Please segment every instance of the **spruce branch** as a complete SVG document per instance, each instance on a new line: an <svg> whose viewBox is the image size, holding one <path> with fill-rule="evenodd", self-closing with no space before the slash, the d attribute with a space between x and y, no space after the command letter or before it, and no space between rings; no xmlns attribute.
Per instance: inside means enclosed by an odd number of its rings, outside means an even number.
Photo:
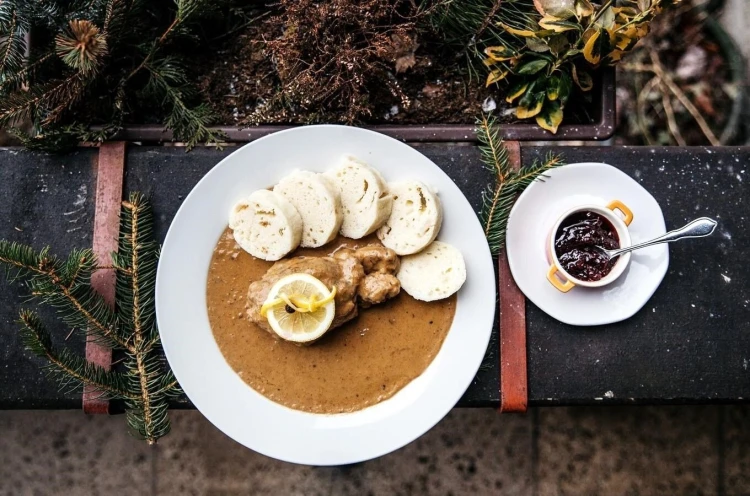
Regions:
<svg viewBox="0 0 750 496"><path fill-rule="evenodd" d="M112 137L118 130L120 126L105 126L103 129L93 130L87 125L77 123L68 125L56 125L47 127L43 134L39 134L29 133L22 129L15 127L7 129L8 132L19 140L24 147L33 150L38 150L48 152L58 152L64 149L72 148L82 142L95 142L100 143Z"/></svg>
<svg viewBox="0 0 750 496"><path fill-rule="evenodd" d="M49 375L56 379L63 390L74 390L81 387L85 383L92 385L95 389L110 399L132 400L136 396L128 390L125 377L119 373L105 370L71 353L67 349L55 350L52 345L50 335L37 314L25 309L20 312L21 336L24 346L33 354L46 359L49 363L46 369Z"/></svg>
<svg viewBox="0 0 750 496"><path fill-rule="evenodd" d="M0 74L0 93L18 90L22 85L27 84L30 77L33 77L37 70L51 59L55 54L52 50L35 60L29 60L24 67L14 71L8 71Z"/></svg>
<svg viewBox="0 0 750 496"><path fill-rule="evenodd" d="M54 109L43 117L42 123L47 124L54 122L63 110L79 99L84 85L84 74L76 72L62 80L31 87L25 92L12 92L4 98L0 98L0 126L5 126L34 117L37 112L42 116L46 107Z"/></svg>
<svg viewBox="0 0 750 496"><path fill-rule="evenodd" d="M504 246L507 223L511 210L517 197L529 184L543 176L545 172L563 164L561 157L551 154L543 161L538 161L515 172L510 166L508 153L499 134L499 129L493 117L483 114L478 121L475 132L478 140L482 163L494 175L494 181L483 191L480 215L491 252L496 257Z"/></svg>
<svg viewBox="0 0 750 496"><path fill-rule="evenodd" d="M169 432L169 422L167 414L167 399L174 396L173 392L178 387L163 358L155 317L155 284L159 250L158 244L153 240L153 219L150 206L142 194L131 194L128 201L124 201L118 252L112 259L117 271L118 312L122 317L130 336L129 340L134 350L128 353L126 367L133 372L129 377L131 389L139 392L138 399L128 401L128 424L136 434L151 443Z"/></svg>
<svg viewBox="0 0 750 496"><path fill-rule="evenodd" d="M123 371L107 371L64 349L53 348L51 337L36 313L26 309L21 312L21 335L28 351L47 360L46 370L57 379L63 390L79 389L82 384L90 384L105 397L124 400L128 427L132 433L152 444L169 432L168 401L180 397L183 393L164 357L155 319L155 285L159 248L153 236L153 216L148 202L143 195L133 193L122 205L118 252L112 255L112 269L116 270L116 303L111 309L91 286L91 277L95 270L103 269L90 249L74 250L64 260L51 255L47 248L37 252L28 246L0 240L0 261L12 279L24 278L34 300L57 309L62 321L72 329L86 328L113 349L122 350L124 355L119 366Z"/></svg>
<svg viewBox="0 0 750 496"><path fill-rule="evenodd" d="M222 135L207 128L214 118L213 110L201 103L192 77L184 77L180 84L172 84L165 75L167 86L147 85L151 77L145 67L159 67L165 58L179 59L184 67L190 58L192 49L202 38L204 26L198 23L219 7L230 13L228 0L176 0L172 2L150 2L146 0L97 0L68 2L60 0L1 0L0 5L0 126L6 127L31 122L31 131L14 130L24 145L47 151L62 151L87 138L91 133L80 129L92 123L117 131L128 116L150 117L155 107L163 124L191 147L203 141L217 143ZM34 44L27 48L24 36L33 30ZM162 102L160 109L154 102Z"/></svg>
<svg viewBox="0 0 750 496"><path fill-rule="evenodd" d="M166 57L155 63L146 63L145 67L150 76L146 90L154 93L163 95L161 103L167 110L168 114L166 124L167 128L172 129L176 138L185 141L188 151L199 143L214 144L220 144L224 138L223 134L208 127L215 118L215 114L205 103L191 108L185 102L185 98L192 97L192 89L188 84L187 76L181 64L176 58Z"/></svg>
<svg viewBox="0 0 750 496"><path fill-rule="evenodd" d="M23 63L23 56L26 46L23 37L23 32L19 31L18 24L17 13L14 11L12 15L10 24L5 34L5 38L0 45L0 74L12 73L21 70Z"/></svg>

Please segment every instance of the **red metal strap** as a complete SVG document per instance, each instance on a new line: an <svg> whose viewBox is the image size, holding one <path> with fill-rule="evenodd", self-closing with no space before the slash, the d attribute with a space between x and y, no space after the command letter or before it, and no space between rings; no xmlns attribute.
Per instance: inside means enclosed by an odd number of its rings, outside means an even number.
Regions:
<svg viewBox="0 0 750 496"><path fill-rule="evenodd" d="M502 250L498 258L499 274L500 316L499 331L500 353L500 412L525 412L527 408L528 398L525 297L517 286L511 274L505 250ZM516 141L508 141L504 143L508 150L511 166L517 170L521 165L520 143Z"/></svg>
<svg viewBox="0 0 750 496"><path fill-rule="evenodd" d="M123 178L126 149L126 142L108 142L101 145L96 166L97 178L93 240L93 250L98 259L100 265L110 265L110 254L118 249L119 217L122 198ZM115 282L116 274L114 269L99 269L92 276L92 288L100 294L112 308L115 300ZM88 414L109 414L109 401L100 397L99 393L85 385L83 395L83 411ZM112 360L111 350L87 338L85 354L87 360L106 369L110 368Z"/></svg>

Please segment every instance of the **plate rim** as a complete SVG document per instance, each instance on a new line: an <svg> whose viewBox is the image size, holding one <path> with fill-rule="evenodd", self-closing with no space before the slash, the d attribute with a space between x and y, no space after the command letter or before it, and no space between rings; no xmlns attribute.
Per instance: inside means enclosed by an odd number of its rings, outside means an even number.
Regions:
<svg viewBox="0 0 750 496"><path fill-rule="evenodd" d="M283 130L264 137L238 148L222 159L204 174L185 197L171 222L162 247L163 254L168 255L171 251L170 241L173 236L173 229L181 215L185 215L185 206L194 201L201 189L201 185L211 180L210 177L223 167L237 160L240 153L247 153L246 149L258 146L269 141L279 140L290 134L308 133L312 130L329 129L338 132L359 134L370 137L362 139L384 140L391 142L396 146L415 157L421 156L421 161L426 161L439 177L440 173L450 181L460 195L461 199L473 214L474 222L484 238L480 223L473 208L464 194L453 179L437 164L418 150L402 142L376 132L356 127L336 125L318 125L300 127ZM329 459L314 460L291 457L281 455L256 448L239 439L227 426L221 425L203 411L200 399L196 400L189 395L195 393L196 389L189 393L187 389L192 389L192 385L183 388L195 407L214 425L231 438L249 448L268 456L282 460L296 463L320 465L336 465L348 463L353 463L381 456L404 446L423 434L441 420L455 405L473 381L486 353L492 336L494 316L497 304L496 300L497 288L494 274L481 284L490 283L492 290L492 311L488 320L487 329L482 337L482 345L481 354L476 351L476 367L472 367L471 376L462 387L461 391L444 411L439 414L434 422L427 422L422 429L416 429L407 436L402 436L402 440L386 449L369 453L365 456L355 456L333 461ZM160 257L155 292L157 315L156 315L165 355L171 366L173 361L170 357L175 351L175 345L171 343L172 336L167 332L167 339L163 332L165 320L162 315L165 281L162 263L164 259ZM405 387L404 390L427 374L442 355L449 337L454 331L456 319L446 335L445 340L439 352L422 375L418 377ZM494 262L486 241L471 254L486 261L477 262L483 264L488 263L490 267ZM284 409L306 415L317 415L290 409L278 404L274 405ZM173 372L179 382L182 372L172 367ZM328 418L351 415L353 414L338 414L336 415L318 415ZM400 391L392 398L376 405L381 405L387 403L400 394ZM251 387L243 382L246 388L258 395ZM354 414L368 410L374 407L369 407ZM431 180L423 178L428 184ZM266 401L271 402L267 398L263 397ZM390 178L394 181L399 178ZM201 290L205 292L205 286ZM231 373L236 374L233 369ZM487 303L491 298L487 298Z"/></svg>

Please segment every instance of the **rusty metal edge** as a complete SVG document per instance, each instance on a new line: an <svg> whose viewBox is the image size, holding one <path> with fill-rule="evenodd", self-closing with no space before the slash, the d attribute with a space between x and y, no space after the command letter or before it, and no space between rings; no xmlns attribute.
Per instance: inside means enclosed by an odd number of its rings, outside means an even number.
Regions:
<svg viewBox="0 0 750 496"><path fill-rule="evenodd" d="M561 125L557 134L553 135L535 124L516 123L506 124L501 127L502 137L507 140L528 141L603 140L610 138L615 132L615 73L613 67L602 71L600 106L601 110L600 121L590 124L573 124ZM376 125L364 127L403 141L414 142L475 142L474 125L463 124L461 125ZM128 126L111 138L115 140L150 142L168 142L174 140L171 131L165 131L162 126L155 125ZM223 126L212 128L224 132L229 142L248 142L284 129L298 126L262 125L242 129L229 126Z"/></svg>

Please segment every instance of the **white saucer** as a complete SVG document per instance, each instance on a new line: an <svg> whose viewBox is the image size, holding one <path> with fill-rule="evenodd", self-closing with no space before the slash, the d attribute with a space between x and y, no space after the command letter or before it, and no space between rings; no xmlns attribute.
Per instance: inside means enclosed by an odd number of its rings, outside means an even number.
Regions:
<svg viewBox="0 0 750 496"><path fill-rule="evenodd" d="M617 168L601 163L577 163L551 170L543 180L532 183L519 197L510 214L507 227L506 246L510 269L517 284L526 297L550 316L566 324L582 326L602 325L622 321L632 316L644 306L656 290L667 272L669 260L667 243L632 252L630 265L616 281L602 288L588 288L576 287L567 293L560 292L547 281L546 274L549 268L545 250L549 232L555 222L564 211L581 204L606 204L615 199L620 200L632 210L634 219L629 228L633 245L666 233L665 221L659 204L640 184Z"/></svg>

